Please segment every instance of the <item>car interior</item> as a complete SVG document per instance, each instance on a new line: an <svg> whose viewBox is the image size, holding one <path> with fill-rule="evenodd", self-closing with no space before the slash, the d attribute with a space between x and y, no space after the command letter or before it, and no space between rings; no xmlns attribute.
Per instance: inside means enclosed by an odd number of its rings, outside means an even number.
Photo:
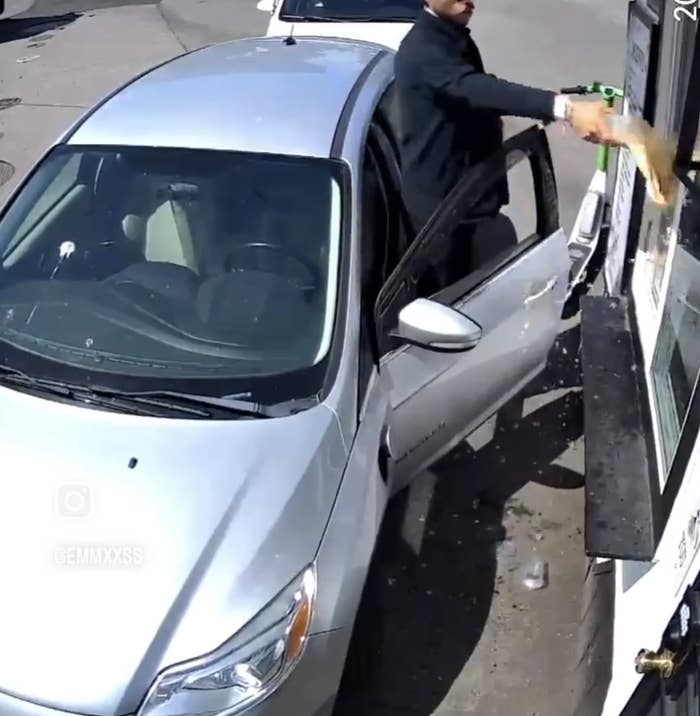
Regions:
<svg viewBox="0 0 700 716"><path fill-rule="evenodd" d="M104 315L121 321L125 312L155 326L167 325L172 332L189 337L198 351L204 342L216 342L298 358L321 340L326 308L330 219L329 174L294 162L236 161L191 155L168 160L145 151L131 149L122 151L89 151L71 158L29 210L13 222L13 207L6 216L0 236L1 249L0 300L3 304L33 293L44 302L99 300Z"/></svg>

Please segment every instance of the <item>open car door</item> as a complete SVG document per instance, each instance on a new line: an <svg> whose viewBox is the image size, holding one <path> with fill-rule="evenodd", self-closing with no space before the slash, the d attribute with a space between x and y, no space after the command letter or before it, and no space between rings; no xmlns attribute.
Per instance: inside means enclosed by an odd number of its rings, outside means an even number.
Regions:
<svg viewBox="0 0 700 716"><path fill-rule="evenodd" d="M507 140L501 152L482 164L469 169L412 244L379 293L374 309L381 371L387 371L391 390L392 414L387 439L392 462L392 489L396 491L484 422L543 369L558 331L567 289L570 266L566 234L560 229L556 183L545 130L533 127ZM478 268L441 287L430 299L452 307L480 326L480 338L474 347L464 352L448 352L397 342L395 333L402 309L420 296L418 286L459 225L469 221L479 200L505 177L509 177L510 205L519 214L532 213L532 231L521 237L512 232L512 237ZM503 214L492 222L483 224L480 240L495 244L500 238L502 222L510 222ZM524 171L531 188L523 194L512 180L516 170Z"/></svg>

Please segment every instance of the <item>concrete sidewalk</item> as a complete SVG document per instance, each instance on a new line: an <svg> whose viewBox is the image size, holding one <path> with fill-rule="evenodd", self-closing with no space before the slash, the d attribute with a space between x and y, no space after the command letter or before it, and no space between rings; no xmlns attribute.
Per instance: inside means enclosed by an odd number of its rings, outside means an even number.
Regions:
<svg viewBox="0 0 700 716"><path fill-rule="evenodd" d="M196 2L191 0L161 0L160 11L180 40L190 49L214 42L221 42L240 37L254 35L264 35L269 18L267 14L257 10L255 0L202 0Z"/></svg>
<svg viewBox="0 0 700 716"><path fill-rule="evenodd" d="M3 19L13 17L25 12L30 9L33 3L33 0L5 0L5 10L2 16Z"/></svg>
<svg viewBox="0 0 700 716"><path fill-rule="evenodd" d="M0 170L0 204L47 147L93 104L137 74L185 51L236 37L265 33L268 16L256 9L254 0L165 0L161 2L128 4L121 0L114 0L115 7L84 11L88 2L50 4L45 1L9 0L8 11L12 16L3 23L0 35L0 96L8 107L0 110L0 136L4 134ZM75 6L80 12L63 14Z"/></svg>
<svg viewBox="0 0 700 716"><path fill-rule="evenodd" d="M51 143L56 139L93 104L138 73L183 52L183 47L165 22L156 6L140 5L89 12L72 18L34 24L31 19L10 28L18 37L4 35L0 44L0 98L20 102L0 112L0 133L5 136L0 144L1 159L12 167L13 177L0 187L0 203Z"/></svg>

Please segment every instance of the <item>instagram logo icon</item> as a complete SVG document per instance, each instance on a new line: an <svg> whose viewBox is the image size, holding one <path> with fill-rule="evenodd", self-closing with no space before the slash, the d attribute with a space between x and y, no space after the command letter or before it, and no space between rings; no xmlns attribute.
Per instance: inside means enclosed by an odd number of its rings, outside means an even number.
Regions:
<svg viewBox="0 0 700 716"><path fill-rule="evenodd" d="M92 496L90 488L86 485L82 484L66 484L59 487L56 497L58 514L64 517L86 517L91 513L92 507Z"/></svg>

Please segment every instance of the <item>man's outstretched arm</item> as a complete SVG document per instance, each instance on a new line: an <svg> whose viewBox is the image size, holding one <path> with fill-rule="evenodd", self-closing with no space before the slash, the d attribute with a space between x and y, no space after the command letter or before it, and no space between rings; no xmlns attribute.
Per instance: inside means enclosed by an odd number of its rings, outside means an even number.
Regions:
<svg viewBox="0 0 700 716"><path fill-rule="evenodd" d="M498 78L493 75L481 73L461 60L455 60L426 63L422 68L425 78L437 93L465 105L467 109L495 111L502 115L525 117L542 120L555 120L554 108L556 93L550 91L530 87Z"/></svg>
<svg viewBox="0 0 700 716"><path fill-rule="evenodd" d="M612 113L603 102L572 101L564 95L504 80L493 75L481 73L460 59L441 62L425 63L422 69L425 79L438 94L463 104L467 108L475 110L492 110L502 115L531 118L544 121L565 120L569 122L580 137L588 140L605 142L611 140L610 130L606 121L607 116Z"/></svg>

